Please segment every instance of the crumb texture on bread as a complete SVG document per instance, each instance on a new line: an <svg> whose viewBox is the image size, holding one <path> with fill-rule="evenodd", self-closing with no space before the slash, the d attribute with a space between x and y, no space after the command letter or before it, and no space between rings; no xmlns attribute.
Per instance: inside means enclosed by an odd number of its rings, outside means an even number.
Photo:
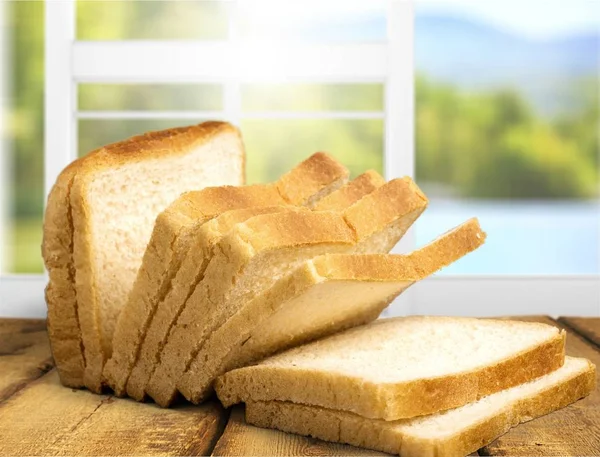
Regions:
<svg viewBox="0 0 600 457"><path fill-rule="evenodd" d="M74 257L79 318L84 346L86 363L84 378L86 386L97 393L100 389L103 364L112 352L112 337L119 313L125 304L134 282L157 215L183 192L208 186L228 184L237 185L243 183L244 159L240 136L235 128L226 123L210 122L199 125L149 133L101 148L85 159L74 178L70 198L72 208L74 232Z"/></svg>
<svg viewBox="0 0 600 457"><path fill-rule="evenodd" d="M459 408L432 415L395 421L388 421L364 418L352 413L286 402L248 402L246 406L246 418L248 423L261 427L272 428L331 441L349 444L408 457L462 457L476 451L517 425L562 408L590 394L595 389L595 366L585 359L567 357L563 367L538 379L488 396Z"/></svg>
<svg viewBox="0 0 600 457"><path fill-rule="evenodd" d="M277 400L308 404L353 412L365 417L391 420L427 414L459 406L503 389L520 384L553 371L563 365L565 333L551 326L535 323L467 318L409 316L402 318L384 319L295 348L264 360L256 365L233 370L220 377L215 386L219 398L226 407L237 402Z"/></svg>

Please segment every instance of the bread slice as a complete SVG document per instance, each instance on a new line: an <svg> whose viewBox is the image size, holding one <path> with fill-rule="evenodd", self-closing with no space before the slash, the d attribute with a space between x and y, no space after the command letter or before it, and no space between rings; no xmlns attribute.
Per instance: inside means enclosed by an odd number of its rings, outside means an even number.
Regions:
<svg viewBox="0 0 600 457"><path fill-rule="evenodd" d="M427 200L410 178L392 180L360 200L342 213L328 212L302 213L295 212L258 216L238 225L218 243L203 279L187 302L170 333L160 356L160 361L146 389L147 393L161 405L166 406L176 397L176 384L212 332L260 292L268 288L279 278L292 271L303 261L321 254L362 250L369 252L388 252L427 206Z"/></svg>
<svg viewBox="0 0 600 457"><path fill-rule="evenodd" d="M341 186L348 176L348 170L324 153L316 153L272 184L241 187L224 187L189 193L181 197L172 204L158 217L136 281L128 301L119 318L113 338L114 352L104 368L104 381L120 396L124 394L129 376L138 356L140 347L157 307L172 288L172 282L186 254L192 250L198 227L224 211L255 206L280 205L302 205L313 206L318 199Z"/></svg>
<svg viewBox="0 0 600 457"><path fill-rule="evenodd" d="M78 317L82 336L85 360L84 385L97 393L101 390L101 375L104 362L111 355L112 337L119 313L126 303L137 273L157 215L183 192L208 186L244 183L244 150L238 130L229 124L220 122L208 122L199 125L149 133L101 148L82 162L72 183L70 194L73 228L73 250Z"/></svg>
<svg viewBox="0 0 600 457"><path fill-rule="evenodd" d="M272 287L255 298L213 333L178 384L179 391L189 400L195 403L205 400L211 392L214 379L227 371L244 366L280 351L375 319L388 304L411 285L483 245L485 237L476 219L472 219L442 236L423 248L406 255L366 254L348 254L326 255L307 261L291 274L281 279Z"/></svg>
<svg viewBox="0 0 600 457"><path fill-rule="evenodd" d="M275 207L257 207L228 211L200 226L195 232L193 246L188 250L165 298L158 303L155 311L142 342L139 343L138 355L127 381L127 394L140 402L145 396L145 388L157 362L160 350L164 346L169 330L175 322L184 304L204 276L204 272L212 255L213 249L220 239L236 225L258 215L284 211L286 207L279 206ZM375 172L369 171L332 193L317 204L316 208L324 207L342 210L356 201L385 183L384 179Z"/></svg>
<svg viewBox="0 0 600 457"><path fill-rule="evenodd" d="M367 419L351 413L285 402L248 402L246 406L246 421L251 424L314 437L333 442L345 443L407 457L462 457L476 451L520 423L526 422L564 407L590 394L595 388L596 378L594 365L586 359L567 357L563 366L557 370L533 381L493 394L459 408L436 414L417 418L394 421Z"/></svg>
<svg viewBox="0 0 600 457"><path fill-rule="evenodd" d="M496 392L531 380L555 370L563 364L565 333L552 326L536 323L466 318L412 316L381 320L298 347L264 360L256 365L231 371L218 379L215 386L218 397L226 407L238 402L275 400L306 404L352 412L367 418L393 420L429 414L460 406Z"/></svg>
<svg viewBox="0 0 600 457"><path fill-rule="evenodd" d="M69 197L73 180L83 160L78 159L62 171L49 195L44 220L42 250L42 255L49 277L49 281L45 291L45 296L48 310L47 317L47 327L52 353L62 384L74 388L83 387L83 376L85 365L77 308L75 285L75 273L73 259L73 227Z"/></svg>

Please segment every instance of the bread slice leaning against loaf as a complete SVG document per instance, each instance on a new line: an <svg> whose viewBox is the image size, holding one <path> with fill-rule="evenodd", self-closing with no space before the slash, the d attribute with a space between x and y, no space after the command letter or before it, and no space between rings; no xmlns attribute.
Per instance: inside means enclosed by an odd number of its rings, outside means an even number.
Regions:
<svg viewBox="0 0 600 457"><path fill-rule="evenodd" d="M216 245L214 255L208 266L203 280L188 300L170 333L160 356L160 361L147 387L147 393L161 405L168 405L175 397L177 383L208 337L230 317L249 302L254 296L271 286L276 280L292 271L303 261L325 253L338 253L364 250L368 252L388 252L427 206L427 200L409 177L391 181L363 198L343 212L283 213L255 217L237 226Z"/></svg>
<svg viewBox="0 0 600 457"><path fill-rule="evenodd" d="M340 443L345 443L407 457L464 457L486 445L515 426L564 407L591 393L595 389L596 377L594 365L586 359L567 357L563 366L557 370L537 379L488 396L459 408L427 416L395 421L388 421L364 418L352 413L286 402L248 402L246 406L246 419L248 423L261 427L272 428Z"/></svg>
<svg viewBox="0 0 600 457"><path fill-rule="evenodd" d="M227 371L242 367L275 353L339 331L375 320L390 302L410 286L479 247L484 243L485 236L475 218L443 235L428 245L407 255L373 254L348 254L326 255L307 261L291 274L279 280L270 288L255 298L213 333L177 386L180 392L190 401L198 403L206 399L211 392L214 379Z"/></svg>
<svg viewBox="0 0 600 457"><path fill-rule="evenodd" d="M278 400L352 412L367 418L393 420L429 414L460 406L501 390L529 381L559 368L563 364L565 333L552 326L536 323L466 318L412 316L380 320L287 351L264 360L256 365L233 370L218 378L215 387L218 397L226 407L238 402Z"/></svg>
<svg viewBox="0 0 600 457"><path fill-rule="evenodd" d="M139 353L127 381L127 394L140 402L145 396L145 388L158 360L160 349L164 346L169 330L174 324L186 301L199 283L204 277L204 273L209 261L212 257L214 247L226 233L236 225L258 215L286 211L286 206L259 206L249 208L227 211L203 224L195 230L194 240L172 282L171 287L165 298L158 303L155 311L139 349ZM374 171L368 171L316 203L315 209L325 208L330 209L344 209L385 183L384 179Z"/></svg>
<svg viewBox="0 0 600 457"><path fill-rule="evenodd" d="M71 387L81 387L86 384L99 391L98 383L90 379L88 366L93 367L102 348L110 345L110 333L118 311L127 294L138 266L155 217L170 201L185 191L215 184L238 184L244 181L244 151L237 130L227 123L208 122L199 125L152 132L101 148L74 162L60 174L49 196L44 223L43 257L50 277L46 295L48 306L48 329L54 357L62 382Z"/></svg>
<svg viewBox="0 0 600 457"><path fill-rule="evenodd" d="M128 378L139 354L139 349L157 307L172 287L172 282L186 254L192 249L198 227L225 211L258 206L289 205L310 206L342 185L348 177L348 170L325 153L316 153L272 184L239 187L223 186L184 194L158 216L136 280L128 300L119 317L113 339L113 352L104 369L104 381L120 396L124 394Z"/></svg>

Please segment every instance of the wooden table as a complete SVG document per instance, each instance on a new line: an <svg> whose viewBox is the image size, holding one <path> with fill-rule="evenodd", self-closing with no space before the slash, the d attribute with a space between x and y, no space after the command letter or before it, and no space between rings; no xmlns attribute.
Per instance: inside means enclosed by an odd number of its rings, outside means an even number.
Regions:
<svg viewBox="0 0 600 457"><path fill-rule="evenodd" d="M384 455L376 452L249 426L244 421L242 408L225 411L216 401L202 406L183 405L170 409L162 409L152 404L139 404L127 399L118 399L108 395L95 395L83 390L71 390L60 385L49 350L44 320L0 320L0 455L171 455L175 456L192 455ZM479 451L478 455L505 456L600 456L600 393L597 389L589 397L565 409L519 426ZM587 357L600 368L600 319L530 317L521 319L548 323L568 330L567 355Z"/></svg>

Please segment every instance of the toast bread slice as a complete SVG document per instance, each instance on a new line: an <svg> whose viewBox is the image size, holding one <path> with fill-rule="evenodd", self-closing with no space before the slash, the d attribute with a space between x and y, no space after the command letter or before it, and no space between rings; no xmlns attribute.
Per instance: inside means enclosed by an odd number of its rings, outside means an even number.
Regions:
<svg viewBox="0 0 600 457"><path fill-rule="evenodd" d="M220 239L236 225L258 215L284 211L285 207L280 207L265 206L228 211L198 227L195 232L193 246L185 255L181 266L172 282L172 286L165 298L158 303L145 336L138 349L139 353L127 380L127 395L141 402L145 396L145 388L158 360L160 349L164 346L169 330L173 326L185 303L204 276L204 272L212 255L213 249ZM371 192L385 183L384 179L375 172L369 171L353 180L323 199L328 209L345 209L366 194ZM323 202L319 201L315 209L323 208Z"/></svg>
<svg viewBox="0 0 600 457"><path fill-rule="evenodd" d="M595 365L585 359L567 357L563 366L557 370L535 380L491 395L459 408L432 415L395 421L388 421L364 418L352 413L286 402L249 402L246 406L246 419L248 423L261 427L272 428L340 443L345 443L407 457L462 457L473 453L517 425L560 409L594 392L596 381Z"/></svg>
<svg viewBox="0 0 600 457"><path fill-rule="evenodd" d="M242 367L275 353L349 328L368 319L374 320L388 304L411 285L478 248L484 243L485 235L476 219L471 219L422 248L406 255L372 254L349 254L325 255L307 261L291 274L279 280L270 288L257 296L212 334L177 385L179 391L191 402L200 403L210 395L215 377L233 369Z"/></svg>
<svg viewBox="0 0 600 457"><path fill-rule="evenodd" d="M208 186L244 183L244 151L239 132L229 124L221 122L207 122L202 124L156 132L151 132L100 148L82 161L72 183L69 197L73 224L73 253L78 316L83 344L85 362L84 385L95 392L101 392L101 375L104 362L111 355L112 337L119 313L126 303L135 279L157 215L183 192Z"/></svg>
<svg viewBox="0 0 600 457"><path fill-rule="evenodd" d="M325 253L339 253L365 250L369 252L388 252L396 243L426 207L428 201L409 177L391 181L362 198L343 212L287 213L255 217L237 226L215 246L215 254L209 263L203 280L188 300L170 333L159 358L159 362L145 390L159 405L168 406L175 398L177 392L176 385L210 334L256 295L273 284L275 280L292 271L303 261Z"/></svg>
<svg viewBox="0 0 600 457"><path fill-rule="evenodd" d="M238 402L255 401L287 401L352 412L367 418L393 420L429 414L457 407L491 394L535 379L559 368L564 362L565 332L546 324L501 320L432 316L411 316L400 318L384 319L297 347L266 359L255 365L233 370L218 378L215 387L218 397L226 407Z"/></svg>

